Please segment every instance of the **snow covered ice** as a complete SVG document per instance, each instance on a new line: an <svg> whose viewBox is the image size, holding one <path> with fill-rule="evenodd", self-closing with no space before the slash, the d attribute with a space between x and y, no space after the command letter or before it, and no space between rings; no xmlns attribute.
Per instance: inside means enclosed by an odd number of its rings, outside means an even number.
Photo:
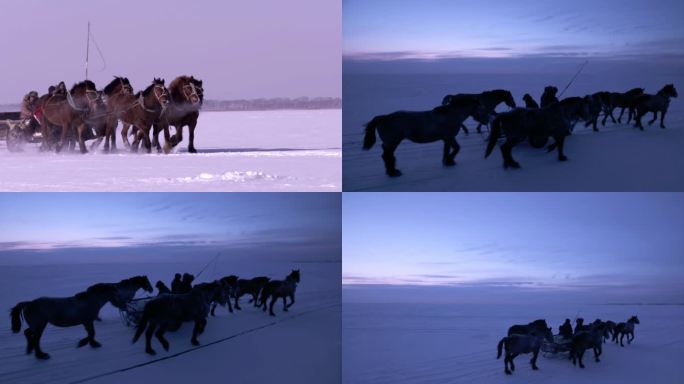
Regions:
<svg viewBox="0 0 684 384"><path fill-rule="evenodd" d="M200 153L194 154L187 153L188 127L184 129L183 140L172 154L132 154L123 145L120 137L121 125L117 131L117 154L104 154L99 150L83 155L76 153L39 153L38 144L27 145L22 153L8 153L4 140L0 144L0 190L7 191L205 191L341 191L341 146L340 142L341 110L287 110L283 111L201 112L195 134L195 146Z"/></svg>

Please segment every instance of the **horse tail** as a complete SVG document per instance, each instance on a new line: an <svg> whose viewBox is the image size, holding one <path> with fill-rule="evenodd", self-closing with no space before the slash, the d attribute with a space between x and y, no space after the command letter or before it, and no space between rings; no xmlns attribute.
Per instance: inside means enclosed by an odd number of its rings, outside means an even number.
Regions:
<svg viewBox="0 0 684 384"><path fill-rule="evenodd" d="M365 125L365 133L363 146L363 150L369 150L375 144L376 140L376 128L382 123L384 116L375 116L370 122Z"/></svg>
<svg viewBox="0 0 684 384"><path fill-rule="evenodd" d="M20 302L11 309L11 328L13 333L18 333L21 329L22 321L21 323L22 314L24 307L30 302Z"/></svg>
<svg viewBox="0 0 684 384"><path fill-rule="evenodd" d="M507 339L507 337L503 337L498 344L497 348L498 352L497 355L497 359L499 359L501 357L502 353L502 349L504 344Z"/></svg>
<svg viewBox="0 0 684 384"><path fill-rule="evenodd" d="M491 131L489 136L485 156L486 159L490 155L494 148L501 133L502 127L502 122L500 117L496 117L492 123Z"/></svg>
<svg viewBox="0 0 684 384"><path fill-rule="evenodd" d="M149 315L147 310L144 310L143 313L142 317L140 321L137 326L136 330L132 343L136 343L137 341L145 330L147 326L147 324L149 320Z"/></svg>

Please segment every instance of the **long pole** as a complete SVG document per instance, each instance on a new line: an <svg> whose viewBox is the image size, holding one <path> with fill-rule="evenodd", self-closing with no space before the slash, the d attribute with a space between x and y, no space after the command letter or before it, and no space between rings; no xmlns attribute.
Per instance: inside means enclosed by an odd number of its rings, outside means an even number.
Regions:
<svg viewBox="0 0 684 384"><path fill-rule="evenodd" d="M574 81L588 63L588 60L584 62L577 72L566 86L561 92L558 96L559 97L561 97L563 94L569 87Z"/></svg>
<svg viewBox="0 0 684 384"><path fill-rule="evenodd" d="M85 71L85 78L87 81L88 77L88 68L89 54L89 50L90 30L90 23L88 20L88 25L86 51Z"/></svg>

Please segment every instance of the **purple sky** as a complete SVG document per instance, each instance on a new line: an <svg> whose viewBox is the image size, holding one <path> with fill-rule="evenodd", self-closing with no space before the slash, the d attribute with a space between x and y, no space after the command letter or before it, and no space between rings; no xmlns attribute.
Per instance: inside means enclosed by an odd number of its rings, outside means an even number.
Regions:
<svg viewBox="0 0 684 384"><path fill-rule="evenodd" d="M0 83L0 103L18 103L26 92L32 89L44 93L49 85L64 80L70 85L83 79L87 22L91 21L93 34L106 59L106 69L95 48L91 44L89 77L101 88L116 75L128 76L136 89L144 88L156 76L170 81L178 75L191 74L204 80L206 98L217 99L257 98L263 97L341 96L341 14L339 2L314 0L194 1L168 0L74 0L52 1L26 0L3 0L0 9L3 19L0 25L0 46L4 51Z"/></svg>
<svg viewBox="0 0 684 384"><path fill-rule="evenodd" d="M144 193L2 193L0 197L0 264L32 263L38 260L52 263L126 261L132 254L136 260L148 261L174 254L195 255L237 249L243 254L266 249L275 257L281 254L305 254L321 260L339 260L341 236L340 195L331 193L169 193L162 194Z"/></svg>
<svg viewBox="0 0 684 384"><path fill-rule="evenodd" d="M365 284L404 286L421 286L430 285L460 287L471 290L524 289L528 291L568 291L633 292L682 301L684 289L684 194L632 193L349 193L343 196L343 283L348 285Z"/></svg>

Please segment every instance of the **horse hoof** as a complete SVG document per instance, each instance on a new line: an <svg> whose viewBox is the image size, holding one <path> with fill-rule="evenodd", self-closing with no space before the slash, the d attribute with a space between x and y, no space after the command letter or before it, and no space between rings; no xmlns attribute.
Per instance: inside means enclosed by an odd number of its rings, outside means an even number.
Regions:
<svg viewBox="0 0 684 384"><path fill-rule="evenodd" d="M44 354L36 354L36 358L40 360L46 360L50 358L50 355L46 353L42 353Z"/></svg>
<svg viewBox="0 0 684 384"><path fill-rule="evenodd" d="M87 343L88 345L88 340L80 340L77 344L77 348L80 348L86 345Z"/></svg>
<svg viewBox="0 0 684 384"><path fill-rule="evenodd" d="M569 159L565 156L560 156L559 159L559 161L566 161Z"/></svg>
<svg viewBox="0 0 684 384"><path fill-rule="evenodd" d="M665 129L666 127L663 125L660 126L661 129Z"/></svg>
<svg viewBox="0 0 684 384"><path fill-rule="evenodd" d="M532 369L534 370L538 370L538 367L533 366Z"/></svg>
<svg viewBox="0 0 684 384"><path fill-rule="evenodd" d="M191 341L192 345L197 346L201 345L200 344L197 340L193 340Z"/></svg>
<svg viewBox="0 0 684 384"><path fill-rule="evenodd" d="M511 375L511 372L510 371L506 371L504 372L508 375Z"/></svg>
<svg viewBox="0 0 684 384"><path fill-rule="evenodd" d="M455 166L456 164L457 163L453 160L448 160L450 161L445 161L443 162L444 166L450 167L451 166Z"/></svg>
<svg viewBox="0 0 684 384"><path fill-rule="evenodd" d="M100 348L102 346L101 343L100 343L96 341L92 341L90 344L91 347L94 348Z"/></svg>
<svg viewBox="0 0 684 384"><path fill-rule="evenodd" d="M274 313L270 313L270 316L275 317L275 314Z"/></svg>
<svg viewBox="0 0 684 384"><path fill-rule="evenodd" d="M188 151L190 153L197 153L197 150L193 147L194 148L189 148Z"/></svg>
<svg viewBox="0 0 684 384"><path fill-rule="evenodd" d="M400 171L396 169L394 170L390 170L386 171L387 175L391 177L398 177L402 175L401 171Z"/></svg>
<svg viewBox="0 0 684 384"><path fill-rule="evenodd" d="M165 351L169 351L170 346L167 342L166 344L163 344L163 349L164 347Z"/></svg>
<svg viewBox="0 0 684 384"><path fill-rule="evenodd" d="M148 349L147 351L146 349L146 353L148 353L148 354L153 356L156 355L156 351L152 349Z"/></svg>

